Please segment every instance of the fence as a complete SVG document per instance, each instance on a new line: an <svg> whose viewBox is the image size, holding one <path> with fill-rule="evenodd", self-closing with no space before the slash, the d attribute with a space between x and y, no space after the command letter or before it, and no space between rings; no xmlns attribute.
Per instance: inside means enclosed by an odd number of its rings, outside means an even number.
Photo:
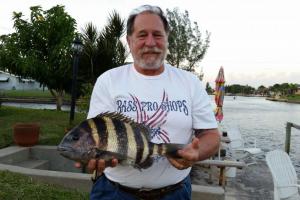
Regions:
<svg viewBox="0 0 300 200"><path fill-rule="evenodd" d="M287 122L286 127L286 135L285 146L285 150L289 155L290 151L290 145L291 135L291 131L292 127L297 129L300 130L300 125L295 124L290 122Z"/></svg>

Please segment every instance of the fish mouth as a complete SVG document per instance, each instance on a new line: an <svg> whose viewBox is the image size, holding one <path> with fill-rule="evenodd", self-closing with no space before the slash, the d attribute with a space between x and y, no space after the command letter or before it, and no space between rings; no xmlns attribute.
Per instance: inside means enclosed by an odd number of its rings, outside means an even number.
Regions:
<svg viewBox="0 0 300 200"><path fill-rule="evenodd" d="M81 151L72 147L64 146L58 146L57 149L61 155L72 160L80 162L85 163L89 160L89 152Z"/></svg>
<svg viewBox="0 0 300 200"><path fill-rule="evenodd" d="M67 151L72 152L75 150L73 148L64 146L59 146L58 145L57 150L62 153L65 152L69 152Z"/></svg>
<svg viewBox="0 0 300 200"><path fill-rule="evenodd" d="M58 146L57 149L59 151L60 155L61 155L68 158L72 159L74 156L76 157L78 157L74 155L78 154L78 153L74 148L70 147L66 147Z"/></svg>

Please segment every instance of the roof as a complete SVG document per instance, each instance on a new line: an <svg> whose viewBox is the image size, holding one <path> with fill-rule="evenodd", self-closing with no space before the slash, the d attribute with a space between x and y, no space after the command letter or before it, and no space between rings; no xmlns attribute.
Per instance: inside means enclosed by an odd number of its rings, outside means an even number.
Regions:
<svg viewBox="0 0 300 200"><path fill-rule="evenodd" d="M9 81L9 77L0 77L0 82L8 82Z"/></svg>

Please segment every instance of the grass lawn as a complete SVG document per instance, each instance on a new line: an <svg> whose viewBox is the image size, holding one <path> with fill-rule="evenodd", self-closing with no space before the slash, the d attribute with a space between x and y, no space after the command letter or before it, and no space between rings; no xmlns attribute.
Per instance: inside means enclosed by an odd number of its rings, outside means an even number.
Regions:
<svg viewBox="0 0 300 200"><path fill-rule="evenodd" d="M288 96L287 99L290 100L295 100L300 101L300 95L290 95L292 96Z"/></svg>
<svg viewBox="0 0 300 200"><path fill-rule="evenodd" d="M67 111L46 110L32 109L20 108L5 106L1 106L0 111L0 148L2 148L11 145L13 142L12 136L13 130L13 125L17 122L34 122L40 124L40 133L39 144L52 145L57 145L60 141L64 135L65 129L70 127L69 122L69 112ZM80 113L75 113L75 119L73 123L74 125L78 124L86 118L86 114Z"/></svg>
<svg viewBox="0 0 300 200"><path fill-rule="evenodd" d="M40 124L41 129L39 144L52 145L57 145L64 135L65 129L70 127L69 122L69 112L52 110L44 110L20 108L5 106L0 106L0 148L2 148L10 145L14 142L12 138L13 130L12 125L17 122L36 122ZM54 199L61 200L80 200L89 199L88 194L69 189L64 189L58 186L37 183L33 182L31 178L26 176L5 171L0 171L0 200L50 200ZM74 123L75 125L86 118L86 114L76 113Z"/></svg>
<svg viewBox="0 0 300 200"><path fill-rule="evenodd" d="M75 190L62 188L54 185L39 183L34 182L31 178L26 176L6 171L0 171L0 199L3 200L51 200L55 199L56 200L82 200L89 199L89 193L80 192Z"/></svg>
<svg viewBox="0 0 300 200"><path fill-rule="evenodd" d="M65 111L19 108L7 106L0 106L0 148L3 148L12 144L13 144L13 125L18 122L34 122L40 124L40 131L39 144L50 145L57 145L61 140L65 133L66 129L78 124L86 118L86 114L80 113L75 113L75 119L72 126L69 123L69 112ZM0 171L0 199L3 200L49 200L55 199L60 200L70 200L68 199L80 200L89 199L89 194L69 189L65 189L58 186L33 182L31 178L26 176L6 171ZM0 91L0 96L13 97L53 98L49 91L32 90L28 91L11 90L5 91Z"/></svg>
<svg viewBox="0 0 300 200"><path fill-rule="evenodd" d="M38 98L54 98L51 94L49 90L44 90L46 91L40 90L0 90L0 96L12 98L22 98L31 97ZM66 100L70 100L71 98L69 94L65 94L64 99Z"/></svg>

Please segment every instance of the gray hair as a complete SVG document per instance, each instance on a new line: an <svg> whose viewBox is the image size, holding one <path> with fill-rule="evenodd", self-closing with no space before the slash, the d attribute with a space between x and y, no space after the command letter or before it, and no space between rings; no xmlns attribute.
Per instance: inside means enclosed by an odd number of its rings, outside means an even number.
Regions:
<svg viewBox="0 0 300 200"><path fill-rule="evenodd" d="M133 27L134 21L137 15L138 15L145 12L152 13L158 15L161 19L163 23L165 31L168 35L169 31L169 25L166 17L160 7L156 6L146 5L144 5L134 9L130 14L127 21L127 35L130 36L133 32Z"/></svg>

